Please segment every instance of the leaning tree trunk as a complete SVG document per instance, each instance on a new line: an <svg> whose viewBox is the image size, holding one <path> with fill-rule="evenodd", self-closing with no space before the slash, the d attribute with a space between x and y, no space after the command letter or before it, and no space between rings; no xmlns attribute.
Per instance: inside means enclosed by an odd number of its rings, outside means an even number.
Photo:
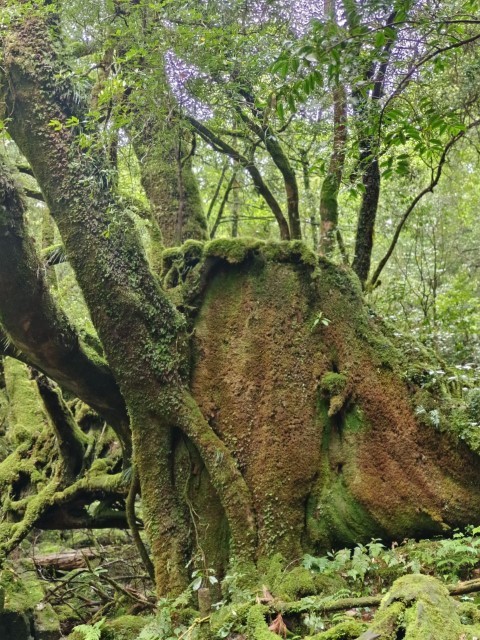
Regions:
<svg viewBox="0 0 480 640"><path fill-rule="evenodd" d="M135 455L145 506L145 518L154 557L159 594L180 592L188 582L185 567L189 545L186 515L174 486L172 450L176 427L191 439L200 452L228 520L233 554L239 561L252 562L255 537L255 528L249 491L232 455L203 417L188 390L188 364L184 319L160 288L151 273L132 222L119 207L103 179L101 154L93 160L79 148L75 132L65 127L56 132L48 123L53 120L64 122L76 108L77 101L69 84L59 85L62 70L45 21L38 15L27 15L7 36L4 45L2 92L9 118L10 133L30 163L61 234L67 254L82 290L109 362L129 411Z"/></svg>

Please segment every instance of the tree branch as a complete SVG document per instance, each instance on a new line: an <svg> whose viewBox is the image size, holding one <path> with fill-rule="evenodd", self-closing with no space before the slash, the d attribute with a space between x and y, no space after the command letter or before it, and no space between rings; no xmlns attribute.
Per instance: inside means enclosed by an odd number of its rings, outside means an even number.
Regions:
<svg viewBox="0 0 480 640"><path fill-rule="evenodd" d="M12 342L26 357L31 364L88 404L104 417L117 432L128 455L131 448L128 421L124 402L117 385L107 365L95 354L93 359L66 316L57 306L51 295L44 278L43 267L37 256L34 244L27 231L25 215L26 209L21 190L14 180L11 171L0 157L0 319Z"/></svg>
<svg viewBox="0 0 480 640"><path fill-rule="evenodd" d="M374 287L376 284L380 275L392 254L395 248L402 230L410 215L420 200L427 194L432 192L439 182L448 153L458 140L464 137L467 132L480 124L480 119L473 122L463 131L452 138L445 147L440 158L439 163L429 185L422 190L412 201L402 216L397 226L388 250L380 261L370 281L370 287Z"/></svg>
<svg viewBox="0 0 480 640"><path fill-rule="evenodd" d="M301 232L299 212L299 199L298 186L295 172L292 167L288 158L273 131L267 126L258 124L245 115L242 109L237 105L236 110L242 120L258 137L263 142L273 161L282 175L285 188L290 231L290 235L292 239L301 239Z"/></svg>
<svg viewBox="0 0 480 640"><path fill-rule="evenodd" d="M228 200L228 197L232 189L235 182L236 176L236 172L235 169L226 188L221 202L219 207L215 221L210 233L210 238L212 239L214 238L219 225L222 218L225 207Z"/></svg>
<svg viewBox="0 0 480 640"><path fill-rule="evenodd" d="M188 120L203 139L216 150L229 156L235 160L243 167L247 170L251 177L257 192L264 198L274 215L280 228L280 235L283 240L290 240L290 233L288 225L279 204L263 180L260 173L254 164L239 152L217 136L210 130L194 118L189 115Z"/></svg>

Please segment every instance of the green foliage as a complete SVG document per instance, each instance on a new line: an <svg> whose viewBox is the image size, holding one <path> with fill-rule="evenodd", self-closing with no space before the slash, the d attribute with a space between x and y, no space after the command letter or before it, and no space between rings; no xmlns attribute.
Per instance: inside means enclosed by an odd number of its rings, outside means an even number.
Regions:
<svg viewBox="0 0 480 640"><path fill-rule="evenodd" d="M213 585L218 583L218 581L214 574L214 569L208 567L205 569L197 569L192 572L192 576L193 580L191 584L191 587L194 592L199 590L202 586L206 587L209 585Z"/></svg>
<svg viewBox="0 0 480 640"><path fill-rule="evenodd" d="M480 528L469 527L465 532L456 531L451 538L421 542L407 541L399 545L394 543L389 549L379 540L373 540L365 545L357 545L352 549L342 549L322 557L304 556L302 565L315 574L335 576L339 574L346 579L352 593L377 593L387 589L392 580L404 574L413 573L424 573L440 577L447 582L470 578L474 569L478 566L478 560L480 548Z"/></svg>
<svg viewBox="0 0 480 640"><path fill-rule="evenodd" d="M102 629L105 623L105 617L97 622L91 625L87 625L85 624L76 626L74 629L74 633L80 634L81 640L101 640L102 633Z"/></svg>

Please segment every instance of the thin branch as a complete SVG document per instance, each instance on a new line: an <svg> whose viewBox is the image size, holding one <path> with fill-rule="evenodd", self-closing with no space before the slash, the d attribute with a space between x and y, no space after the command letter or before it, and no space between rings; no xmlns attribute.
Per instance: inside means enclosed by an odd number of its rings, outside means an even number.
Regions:
<svg viewBox="0 0 480 640"><path fill-rule="evenodd" d="M258 137L264 144L274 163L282 175L286 194L290 232L292 238L301 238L301 232L299 214L299 197L297 181L295 172L277 137L267 124L260 125L246 115L240 106L236 105L236 110L242 120ZM252 114L257 117L262 114L251 103L246 104L251 107Z"/></svg>
<svg viewBox="0 0 480 640"><path fill-rule="evenodd" d="M383 122L383 118L386 110L391 101L398 97L408 84L411 78L419 68L437 56L450 50L464 46L480 39L480 32L471 37L448 45L444 47L438 48L428 54L425 54L410 70L402 79L395 90L393 92L387 99L382 108L379 119L378 130L380 131Z"/></svg>
<svg viewBox="0 0 480 640"><path fill-rule="evenodd" d="M219 208L217 214L215 222L210 233L210 237L212 240L215 236L217 230L222 218L226 203L227 203L229 195L233 187L236 177L236 171L234 171L232 176L227 186Z"/></svg>
<svg viewBox="0 0 480 640"><path fill-rule="evenodd" d="M437 185L441 176L442 172L448 153L458 140L464 137L465 133L480 124L480 119L473 122L463 131L452 138L445 147L441 156L435 173L432 177L430 184L421 191L413 200L404 213L398 224L390 245L386 253L379 263L371 279L370 284L371 287L375 286L382 271L393 252L397 243L401 232L410 215L420 200L427 194L432 192Z"/></svg>
<svg viewBox="0 0 480 640"><path fill-rule="evenodd" d="M228 165L228 161L226 161L222 168L221 174L214 193L211 202L210 202L206 216L206 219L209 220L214 206L220 192Z"/></svg>
<svg viewBox="0 0 480 640"><path fill-rule="evenodd" d="M265 200L272 211L279 225L281 238L284 240L290 240L290 233L288 225L280 206L273 194L265 183L258 169L252 161L248 159L227 143L214 134L211 130L191 116L188 116L188 120L203 139L216 150L229 156L235 160L248 171L257 191Z"/></svg>

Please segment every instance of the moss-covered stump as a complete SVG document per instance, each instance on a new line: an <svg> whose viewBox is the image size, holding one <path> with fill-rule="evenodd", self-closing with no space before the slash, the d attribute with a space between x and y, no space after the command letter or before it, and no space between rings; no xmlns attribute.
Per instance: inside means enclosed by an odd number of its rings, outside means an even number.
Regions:
<svg viewBox="0 0 480 640"><path fill-rule="evenodd" d="M477 453L463 443L462 425L466 425L461 399L454 399L445 386L436 385L428 378L428 370L440 367L429 353L402 339L400 346L364 303L359 283L350 271L314 256L300 243L265 244L257 241L218 240L205 245L193 242L164 253L163 281L176 304L190 316L193 339L191 390L204 415L231 452L250 489L258 528L258 556L279 552L289 559L298 558L302 553L381 537L386 540L433 535L470 523L480 511L480 467ZM211 505L212 522L203 508L196 510L211 540L225 540L215 493L206 484L201 465L195 464L188 492L188 502ZM209 566L214 566L229 554L222 542L208 556Z"/></svg>
<svg viewBox="0 0 480 640"><path fill-rule="evenodd" d="M395 581L391 589L385 596L373 622L365 633L360 636L359 640L397 640L401 638L408 640L457 640L471 638L475 631L462 624L458 612L458 605L449 595L447 588L438 580L430 576L417 574L402 577Z"/></svg>

